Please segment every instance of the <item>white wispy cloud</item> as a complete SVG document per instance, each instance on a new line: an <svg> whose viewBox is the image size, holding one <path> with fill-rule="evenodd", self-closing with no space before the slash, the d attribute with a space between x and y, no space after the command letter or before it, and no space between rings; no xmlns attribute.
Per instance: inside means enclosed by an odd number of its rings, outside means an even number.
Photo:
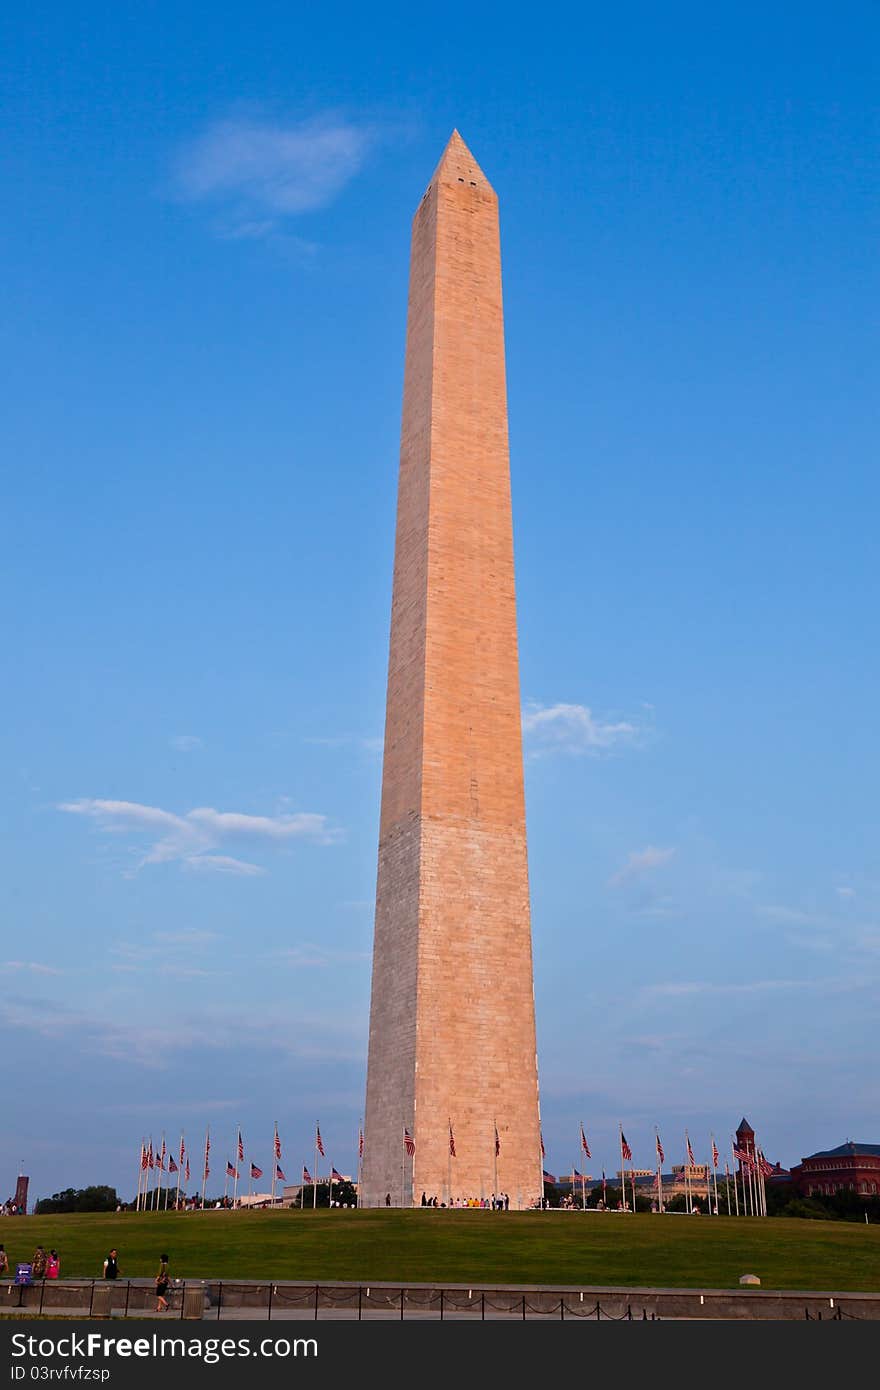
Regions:
<svg viewBox="0 0 880 1390"><path fill-rule="evenodd" d="M227 1051L253 1049L256 1055L266 1055L267 1049L276 1052L281 1063L287 1059L317 1062L361 1062L364 1019L350 1013L343 1016L291 1017L286 1009L275 1014L247 1009L188 1011L176 1018L172 1028L161 1015L153 1022L137 1018L113 1017L112 1012L97 1005L88 1010L68 1006L53 1000L7 994L0 996L0 1025L18 1034L31 1033L74 1049L78 1055L86 1051L153 1069L166 1069L194 1050L212 1052L217 1058Z"/></svg>
<svg viewBox="0 0 880 1390"><path fill-rule="evenodd" d="M636 879L669 862L675 854L675 848L662 848L650 845L644 849L630 852L623 867L608 880L608 886L614 888Z"/></svg>
<svg viewBox="0 0 880 1390"><path fill-rule="evenodd" d="M778 979L771 979L734 983L720 983L701 981L693 981L658 983L644 987L642 994L653 997L736 996L800 990L815 987L814 982L808 980Z"/></svg>
<svg viewBox="0 0 880 1390"><path fill-rule="evenodd" d="M250 876L264 873L262 866L215 851L231 840L246 843L283 845L299 839L327 845L338 838L338 833L330 827L324 815L303 812L273 816L257 816L236 812L221 812L211 808L196 808L181 815L163 809L126 801L82 798L71 802L60 803L58 810L92 819L102 832L110 834L147 834L154 838L137 863L137 869L152 864L179 862L187 869Z"/></svg>
<svg viewBox="0 0 880 1390"><path fill-rule="evenodd" d="M778 904L759 904L757 908L758 914L772 921L785 925L806 925L821 921L816 916L801 909Z"/></svg>
<svg viewBox="0 0 880 1390"><path fill-rule="evenodd" d="M357 123L338 113L328 113L297 122L285 122L254 115L233 116L214 122L179 152L174 176L179 194L190 202L208 202L225 210L228 220L222 234L229 237L259 239L272 235L285 220L328 205L361 169L376 138L375 127Z"/></svg>
<svg viewBox="0 0 880 1390"><path fill-rule="evenodd" d="M266 871L264 867L226 855L201 854L185 860L185 867L189 870L201 872L214 872L249 877L265 875Z"/></svg>
<svg viewBox="0 0 880 1390"><path fill-rule="evenodd" d="M528 701L522 712L522 725L524 737L529 741L531 753L556 751L577 754L598 755L622 744L632 743L640 732L639 726L631 721L603 719L594 715L591 709L585 705L564 703L545 705L535 701Z"/></svg>
<svg viewBox="0 0 880 1390"><path fill-rule="evenodd" d="M364 736L348 734L341 734L328 736L311 736L304 738L304 742L311 745L333 748L339 748L349 746L355 746L369 753L381 753L385 744L382 736Z"/></svg>
<svg viewBox="0 0 880 1390"><path fill-rule="evenodd" d="M184 752L189 752L194 751L204 746L204 742L200 737L193 735L179 735L173 737L169 740L170 746L177 751Z"/></svg>
<svg viewBox="0 0 880 1390"><path fill-rule="evenodd" d="M312 967L322 968L342 964L359 964L371 958L369 952L345 951L322 947L309 942L277 952L276 958L293 967Z"/></svg>
<svg viewBox="0 0 880 1390"><path fill-rule="evenodd" d="M0 965L0 970L5 971L28 972L36 974L55 976L59 975L63 972L57 968L37 962L17 960L7 960Z"/></svg>

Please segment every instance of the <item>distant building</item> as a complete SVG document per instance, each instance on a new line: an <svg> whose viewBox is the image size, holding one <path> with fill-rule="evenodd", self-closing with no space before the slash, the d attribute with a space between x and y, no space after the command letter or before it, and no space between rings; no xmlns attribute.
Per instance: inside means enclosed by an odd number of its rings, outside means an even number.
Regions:
<svg viewBox="0 0 880 1390"><path fill-rule="evenodd" d="M865 1197L880 1195L880 1145L848 1141L836 1148L813 1154L791 1169L791 1178L803 1196L830 1195L844 1191L851 1191Z"/></svg>

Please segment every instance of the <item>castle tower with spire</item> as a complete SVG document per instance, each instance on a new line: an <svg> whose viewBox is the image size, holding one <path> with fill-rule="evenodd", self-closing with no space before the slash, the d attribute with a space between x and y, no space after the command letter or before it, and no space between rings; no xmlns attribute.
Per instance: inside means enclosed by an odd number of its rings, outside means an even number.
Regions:
<svg viewBox="0 0 880 1390"><path fill-rule="evenodd" d="M413 220L379 851L361 1205L409 1206L423 1191L441 1201L506 1191L512 1206L531 1206L543 1191L523 779L498 211L496 193L457 131L451 138Z"/></svg>

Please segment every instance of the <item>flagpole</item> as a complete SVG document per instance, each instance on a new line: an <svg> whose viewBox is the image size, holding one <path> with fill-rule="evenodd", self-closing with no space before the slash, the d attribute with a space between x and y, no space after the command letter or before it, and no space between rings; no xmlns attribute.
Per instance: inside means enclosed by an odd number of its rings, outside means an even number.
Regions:
<svg viewBox="0 0 880 1390"><path fill-rule="evenodd" d="M145 1153L145 1144L142 1136L142 1141L138 1163L137 1184L136 1207L136 1211L140 1211L140 1200L141 1188L143 1177L143 1164Z"/></svg>
<svg viewBox="0 0 880 1390"><path fill-rule="evenodd" d="M712 1166L712 1177L714 1188L714 1214L720 1214L719 1207L717 1181L717 1174L716 1147L714 1139L714 1133L710 1133L711 1154Z"/></svg>
<svg viewBox="0 0 880 1390"><path fill-rule="evenodd" d="M585 1138L582 1122L580 1128L580 1144L581 1152L580 1161L586 1163ZM585 1188L586 1175L584 1169L581 1173L582 1197L582 1210L586 1210Z"/></svg>
<svg viewBox="0 0 880 1390"><path fill-rule="evenodd" d="M317 1138L319 1126L316 1121L315 1143L314 1156L315 1172L313 1175L313 1210L316 1210L317 1200L318 1157L318 1151Z"/></svg>
<svg viewBox="0 0 880 1390"><path fill-rule="evenodd" d="M622 1125L619 1125L619 1136L621 1163L621 1181L622 1203L622 1209L626 1210L625 1170L623 1152L623 1144Z"/></svg>
<svg viewBox="0 0 880 1390"><path fill-rule="evenodd" d="M224 1196L223 1201L225 1209L228 1198L229 1163L227 1160L224 1189Z"/></svg>
<svg viewBox="0 0 880 1390"><path fill-rule="evenodd" d="M686 1129L686 1159L684 1167L685 1175L685 1183L686 1209L688 1214L692 1214L692 1203L690 1183L690 1166L688 1160L687 1147L688 1133Z"/></svg>
<svg viewBox="0 0 880 1390"><path fill-rule="evenodd" d="M243 1151L243 1146L240 1125L238 1131L238 1143L236 1153L236 1158L234 1167L235 1173L233 1191L233 1206L234 1208L237 1200L237 1189L239 1178L239 1164L245 1162L241 1155Z"/></svg>
<svg viewBox="0 0 880 1390"><path fill-rule="evenodd" d="M363 1133L363 1116L359 1121L357 1163L357 1206L361 1207L362 1187L362 1148L361 1141Z"/></svg>
<svg viewBox="0 0 880 1390"><path fill-rule="evenodd" d="M209 1126L206 1129L206 1136L203 1169L203 1180L201 1200L201 1206L204 1210L205 1203L206 1185L208 1174L208 1160L210 1147L209 1134Z"/></svg>
<svg viewBox="0 0 880 1390"><path fill-rule="evenodd" d="M725 1162L725 1184L727 1213L729 1217L731 1214L731 1210L729 1190L730 1182L730 1175L727 1162Z"/></svg>
<svg viewBox="0 0 880 1390"><path fill-rule="evenodd" d="M734 1186L735 1215L740 1216L739 1189L739 1184L737 1178L737 1170L736 1147L734 1140L731 1137L731 1158Z"/></svg>
<svg viewBox="0 0 880 1390"><path fill-rule="evenodd" d="M273 1170L271 1194L273 1209L275 1201L279 1143L278 1137L277 1119L274 1123L273 1154Z"/></svg>
<svg viewBox="0 0 880 1390"><path fill-rule="evenodd" d="M497 1121L493 1116L493 1173L494 1193L496 1202L498 1198L498 1140Z"/></svg>
<svg viewBox="0 0 880 1390"><path fill-rule="evenodd" d="M406 1145L405 1141L406 1135L406 1127L404 1126L402 1131L401 1142L401 1209L404 1205L405 1179Z"/></svg>
<svg viewBox="0 0 880 1390"><path fill-rule="evenodd" d="M664 1209L663 1205L662 1188L662 1162L660 1154L660 1149L659 1130L655 1125L655 1149L657 1160L658 1211L662 1214Z"/></svg>
<svg viewBox="0 0 880 1390"><path fill-rule="evenodd" d="M154 1194L153 1210L158 1211L159 1207L159 1192L161 1185L165 1154L165 1132L162 1130L162 1149L159 1162L156 1168L156 1184Z"/></svg>
<svg viewBox="0 0 880 1390"><path fill-rule="evenodd" d="M179 1208L181 1176L183 1165L184 1147L184 1133L182 1130L180 1146L178 1157L178 1177L175 1204L175 1210Z"/></svg>
<svg viewBox="0 0 880 1390"><path fill-rule="evenodd" d="M449 1134L447 1138L447 1203L448 1207L452 1208L452 1183L451 1179L452 1171L452 1158L451 1145L448 1138L452 1135L451 1118L449 1118Z"/></svg>

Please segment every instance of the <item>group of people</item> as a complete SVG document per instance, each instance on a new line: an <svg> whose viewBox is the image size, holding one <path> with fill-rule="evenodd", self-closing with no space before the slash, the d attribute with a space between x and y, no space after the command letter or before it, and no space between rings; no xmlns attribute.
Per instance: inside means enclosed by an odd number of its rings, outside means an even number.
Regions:
<svg viewBox="0 0 880 1390"><path fill-rule="evenodd" d="M54 1280L60 1277L60 1258L57 1251L53 1248L47 1253L42 1245L38 1245L31 1260L31 1278L35 1280ZM0 1244L0 1278L9 1275L9 1259L4 1244Z"/></svg>
<svg viewBox="0 0 880 1390"><path fill-rule="evenodd" d="M497 1194L493 1192L490 1198L482 1197L453 1197L448 1205L453 1209L466 1208L505 1210L509 1210L509 1194L503 1193ZM429 1197L423 1191L420 1203L421 1207L446 1207L448 1203L438 1201L436 1196ZM386 1205L390 1205L390 1200L386 1199Z"/></svg>
<svg viewBox="0 0 880 1390"><path fill-rule="evenodd" d="M60 1276L60 1256L53 1247L48 1253L42 1245L38 1245L30 1262L30 1278L35 1281L42 1280L57 1280ZM155 1278L157 1305L157 1312L167 1311L169 1304L167 1296L171 1285L169 1270L169 1256L163 1252L160 1256L159 1270ZM120 1276L118 1252L114 1246L103 1261L102 1275L105 1280L117 1280ZM4 1244L0 1244L0 1278L8 1276L10 1272L9 1259Z"/></svg>

